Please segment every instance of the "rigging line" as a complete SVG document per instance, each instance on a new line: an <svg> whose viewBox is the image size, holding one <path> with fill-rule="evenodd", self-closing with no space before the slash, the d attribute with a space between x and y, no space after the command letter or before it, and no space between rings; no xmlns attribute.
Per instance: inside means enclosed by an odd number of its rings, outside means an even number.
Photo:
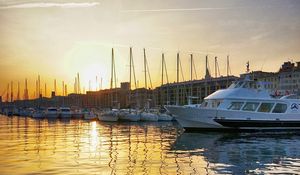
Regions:
<svg viewBox="0 0 300 175"><path fill-rule="evenodd" d="M169 80L167 70L167 68L166 63L164 58L165 73L166 75L167 82L169 85Z"/></svg>
<svg viewBox="0 0 300 175"><path fill-rule="evenodd" d="M132 59L132 67L133 75L134 79L135 89L137 89L137 83L136 79L135 68L134 64L133 55L131 59Z"/></svg>
<svg viewBox="0 0 300 175"><path fill-rule="evenodd" d="M179 64L182 78L183 82L185 81L184 77L183 72L181 61L179 58ZM186 84L185 83L183 84L184 90L184 91L182 95L183 95L184 95L185 95L186 98L188 96L187 87L186 89ZM182 97L182 99L181 99L184 104L184 100L183 96Z"/></svg>
<svg viewBox="0 0 300 175"><path fill-rule="evenodd" d="M217 63L218 75L220 78L220 70L218 60Z"/></svg>
<svg viewBox="0 0 300 175"><path fill-rule="evenodd" d="M185 81L183 73L182 65L180 60L179 59L180 70L183 82L184 81Z"/></svg>
<svg viewBox="0 0 300 175"><path fill-rule="evenodd" d="M147 71L150 83L151 90L153 87L152 86L152 82L150 74L149 67L147 60L148 59L145 60L146 62Z"/></svg>
<svg viewBox="0 0 300 175"><path fill-rule="evenodd" d="M195 63L193 58L193 65L195 76L196 79L199 79L197 77L197 73Z"/></svg>

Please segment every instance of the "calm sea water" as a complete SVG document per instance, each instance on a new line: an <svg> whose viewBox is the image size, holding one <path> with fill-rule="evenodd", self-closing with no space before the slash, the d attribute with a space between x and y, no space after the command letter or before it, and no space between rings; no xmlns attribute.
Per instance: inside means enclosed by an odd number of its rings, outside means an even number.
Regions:
<svg viewBox="0 0 300 175"><path fill-rule="evenodd" d="M253 133L233 134L211 133L183 133L177 122L135 123L103 123L96 121L71 120L67 121L57 120L37 120L30 118L0 116L0 174L94 174L254 174L287 173L295 174L300 173L300 133Z"/></svg>

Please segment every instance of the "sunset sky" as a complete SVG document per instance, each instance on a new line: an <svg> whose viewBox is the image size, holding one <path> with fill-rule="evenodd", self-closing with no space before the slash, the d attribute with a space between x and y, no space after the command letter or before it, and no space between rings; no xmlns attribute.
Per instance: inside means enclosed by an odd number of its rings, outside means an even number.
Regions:
<svg viewBox="0 0 300 175"><path fill-rule="evenodd" d="M144 86L143 73L143 48L146 48L147 56L151 75L154 86L160 85L161 53L164 52L170 81L176 81L176 54L179 50L183 67L185 79L189 79L189 54L193 53L197 70L198 78L204 77L204 71L205 55L209 55L210 68L213 72L213 57L218 55L221 74L226 75L226 55L230 54L230 63L232 74L237 75L246 71L245 63L250 60L250 70L277 71L282 63L289 60L300 61L300 0L162 0L68 0L1 0L0 6L0 93L3 93L9 81L20 82L22 91L25 77L29 78L30 96L32 97L37 76L41 75L42 89L46 81L48 88L48 96L53 88L53 81L56 77L58 83L57 87L60 91L63 79L68 85L68 92L73 91L74 79L78 71L83 79L81 83L87 90L90 79L95 90L96 76L103 78L103 87L108 89L110 78L111 48L115 47L117 83L129 80L129 47L133 46L133 55L139 87Z"/></svg>

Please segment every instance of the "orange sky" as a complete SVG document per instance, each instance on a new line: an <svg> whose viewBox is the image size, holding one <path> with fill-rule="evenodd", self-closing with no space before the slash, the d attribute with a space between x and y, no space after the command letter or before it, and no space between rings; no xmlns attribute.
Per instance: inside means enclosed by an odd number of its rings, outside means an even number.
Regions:
<svg viewBox="0 0 300 175"><path fill-rule="evenodd" d="M13 0L0 1L0 93L4 92L9 81L20 82L23 91L25 77L29 78L30 94L34 91L35 81L40 73L43 88L46 82L49 90L48 96L53 88L53 81L56 77L59 91L63 80L68 84L68 92L73 91L74 79L78 71L83 79L81 83L87 90L91 79L93 89L95 89L96 76L103 78L103 88L109 88L111 48L115 47L117 78L118 84L129 79L129 46L133 47L135 67L140 88L144 85L143 74L143 48L146 48L150 71L154 86L160 85L161 53L165 53L170 81L176 81L176 52L180 51L185 79L189 77L189 54L193 52L198 76L203 78L205 55L209 54L211 71L213 68L213 57L218 55L221 74L225 75L226 54L230 54L230 58L232 74L237 75L245 71L245 63L249 60L251 70L277 71L282 63L288 60L299 61L300 55L299 47L300 43L300 2L296 0L277 1L271 0L249 0L206 0L202 1L192 0L168 0L164 1L128 0L122 0L58 1L54 0L42 1L36 0L17 2Z"/></svg>

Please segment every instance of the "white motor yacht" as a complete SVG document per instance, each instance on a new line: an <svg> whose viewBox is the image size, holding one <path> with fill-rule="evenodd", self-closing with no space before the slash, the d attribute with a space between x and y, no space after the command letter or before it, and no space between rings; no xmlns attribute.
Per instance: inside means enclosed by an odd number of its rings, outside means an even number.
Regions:
<svg viewBox="0 0 300 175"><path fill-rule="evenodd" d="M48 107L45 113L45 116L48 118L58 118L59 117L59 113L57 109L58 108L53 107L49 107L49 109Z"/></svg>
<svg viewBox="0 0 300 175"><path fill-rule="evenodd" d="M258 82L245 79L245 80L234 82L229 88L217 91L206 97L201 105L193 105L179 106L173 105L165 106L168 111L173 114L178 122L187 130L221 130L229 129L232 130L275 130L300 129L300 99L293 95L285 96L279 99L274 98L270 96L268 91L264 89L262 82Z"/></svg>
<svg viewBox="0 0 300 175"><path fill-rule="evenodd" d="M61 119L62 118L71 118L72 116L72 115L71 111L69 107L61 107L59 111Z"/></svg>

